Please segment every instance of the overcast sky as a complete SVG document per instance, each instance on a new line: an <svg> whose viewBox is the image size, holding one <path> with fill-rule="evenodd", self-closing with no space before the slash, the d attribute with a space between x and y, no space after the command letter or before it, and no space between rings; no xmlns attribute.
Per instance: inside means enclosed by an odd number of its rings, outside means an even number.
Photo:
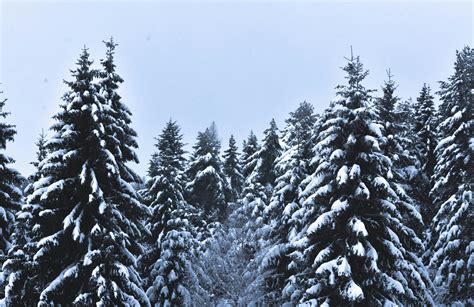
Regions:
<svg viewBox="0 0 474 307"><path fill-rule="evenodd" d="M124 101L134 113L133 126L138 132L140 166L136 167L140 174L145 175L148 160L153 150L154 137L159 134L165 122L171 118L178 121L189 145L193 144L198 131L204 129L212 120L216 121L225 149L229 135L233 133L240 143L253 128L259 138L273 116L281 129L288 114L304 100L311 102L320 113L335 95L334 87L345 80L340 67L345 64L344 56L349 56L351 44L370 72L365 86L379 89L386 76L386 69L390 68L398 84L398 95L403 98L416 97L424 82L429 83L435 91L438 87L437 81L446 79L452 72L456 49L473 43L473 8L471 2L402 2L394 3L360 2L272 2L268 1L242 2L120 2L6 2L0 0L0 80L7 102L6 110L12 112L8 120L16 125L18 132L15 142L7 146L7 153L17 160L16 167L27 176L33 169L28 163L34 159L35 141L42 128L47 130L52 123L51 116L58 111L59 100L66 88L62 81L69 78L82 46L87 45L97 65L104 54L103 40L113 36L119 45L116 52L117 71L126 80L121 89Z"/></svg>

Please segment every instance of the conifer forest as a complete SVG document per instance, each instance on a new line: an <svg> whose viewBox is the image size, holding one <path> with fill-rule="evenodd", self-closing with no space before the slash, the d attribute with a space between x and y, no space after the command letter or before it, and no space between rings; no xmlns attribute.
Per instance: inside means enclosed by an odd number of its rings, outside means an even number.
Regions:
<svg viewBox="0 0 474 307"><path fill-rule="evenodd" d="M215 122L197 132L194 144L185 145L180 122L170 119L157 129L154 154L146 158L147 174L138 174L135 168L138 135L134 129L134 110L127 106L128 96L119 94L123 81L114 57L121 47L111 38L104 42L102 50L80 49L63 87L65 91L56 114L51 114L53 124L32 141L37 149L33 175L22 174L12 165L15 158L8 153L18 129L10 120L8 92L2 90L0 101L0 306L450 306L474 306L474 50L467 45L451 51L454 59L451 70L435 91L426 83L410 99L399 96L397 78L388 70L378 89L366 88L367 71L364 55L341 56L341 68L345 76L333 90L335 99L323 103L326 109L318 114L311 102L301 101L282 123L268 117L267 130L250 132L242 144L233 137L222 141Z"/></svg>

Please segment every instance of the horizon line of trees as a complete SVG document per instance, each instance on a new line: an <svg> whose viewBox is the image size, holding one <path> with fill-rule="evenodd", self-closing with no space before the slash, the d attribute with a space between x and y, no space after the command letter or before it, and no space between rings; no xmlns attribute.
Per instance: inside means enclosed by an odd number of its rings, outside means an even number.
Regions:
<svg viewBox="0 0 474 307"><path fill-rule="evenodd" d="M345 82L336 87L336 97L322 114L316 114L312 105L304 100L288 117L282 130L272 118L261 142L251 130L240 151L232 135L224 152L214 123L198 134L190 156L186 157L181 129L176 121L169 120L156 138L156 150L149 160L147 178L144 182L127 163L136 161L137 135L131 126L131 112L117 91L123 80L116 71L114 56L116 45L112 38L105 42L106 53L97 69L93 68L88 50L84 47L71 74L49 137L43 131L38 140L34 174L26 178L9 166L14 160L4 154L7 142L14 141L15 127L3 121L9 113L2 112L6 99L0 100L0 202L0 305L11 306L95 305L104 306L214 306L238 305L365 306L474 305L473 169L474 135L473 101L474 89L474 51L468 46L457 52L453 74L440 83L440 91L433 94L425 83L415 101L402 99L396 95L397 85L389 70L378 97L363 85L368 74L358 56L347 57ZM434 102L434 94L442 101L437 108Z"/></svg>

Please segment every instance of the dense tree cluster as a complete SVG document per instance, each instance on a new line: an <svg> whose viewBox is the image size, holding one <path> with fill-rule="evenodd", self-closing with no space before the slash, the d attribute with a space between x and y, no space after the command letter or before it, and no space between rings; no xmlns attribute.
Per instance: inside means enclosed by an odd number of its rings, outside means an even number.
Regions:
<svg viewBox="0 0 474 307"><path fill-rule="evenodd" d="M0 216L1 305L9 306L54 306L58 305L139 306L291 305L318 306L427 306L441 304L474 305L473 169L474 137L474 52L469 46L457 52L453 75L440 84L440 91L432 94L429 85L424 84L415 102L397 97L397 85L389 70L380 95L363 85L368 74L358 56L351 55L343 69L346 75L345 82L336 87L336 97L321 114L316 114L312 104L304 101L290 114L281 132L273 118L260 143L252 131L244 142L241 154L233 135L223 153L215 122L198 134L191 156L187 157L180 126L174 121L167 122L156 140L156 150L150 159L147 177L143 183L128 162L136 162L137 135L131 126L131 112L118 92L123 79L117 74L114 59L116 43L111 39L105 43L105 56L96 69L86 47L81 53L74 69L48 137L43 131L38 139L34 173L26 179L8 165L14 161L4 154L7 142L14 140L15 126L4 122L6 98L0 100Z"/></svg>

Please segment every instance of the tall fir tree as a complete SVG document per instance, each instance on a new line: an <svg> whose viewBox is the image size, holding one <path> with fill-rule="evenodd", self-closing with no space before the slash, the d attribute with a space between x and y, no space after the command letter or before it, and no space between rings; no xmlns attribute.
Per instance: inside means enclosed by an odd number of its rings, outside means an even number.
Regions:
<svg viewBox="0 0 474 307"><path fill-rule="evenodd" d="M431 191L431 195L437 212L431 224L431 236L428 240L428 251L426 259L434 273L434 284L439 287L439 303L448 304L458 303L468 305L474 304L474 239L473 235L474 215L473 210L474 166L473 157L474 151L473 142L474 120L473 98L474 80L474 50L466 46L463 50L457 52L453 75L449 77L448 82L442 82L440 91L441 103L440 107L441 119L438 132L440 140L435 152L437 161L434 171L434 185Z"/></svg>
<svg viewBox="0 0 474 307"><path fill-rule="evenodd" d="M231 201L236 201L239 197L242 190L243 183L244 179L241 170L239 160L239 155L237 146L233 135L230 136L229 141L228 149L225 150L223 156L224 160L223 167L223 171L226 176L228 180L231 191Z"/></svg>
<svg viewBox="0 0 474 307"><path fill-rule="evenodd" d="M47 154L46 145L47 139L43 129L39 135L37 140L35 144L37 147L36 156L36 160L30 163L37 169L39 168L39 164L46 158Z"/></svg>
<svg viewBox="0 0 474 307"><path fill-rule="evenodd" d="M139 147L136 140L137 134L131 126L131 117L132 113L123 101L117 91L120 85L124 81L121 76L117 74L114 59L115 49L117 45L112 38L108 41L104 41L106 48L106 58L101 60L102 69L98 73L99 81L96 85L98 94L98 98L103 104L104 109L109 115L112 122L104 126L106 142L108 150L116 157L123 161L139 163L135 150ZM120 175L127 183L140 182L141 178L125 163L118 163Z"/></svg>
<svg viewBox="0 0 474 307"><path fill-rule="evenodd" d="M158 138L156 146L158 151L153 157L156 163L156 175L147 182L144 198L152 213L147 223L151 234L148 246L140 261L140 266L146 279L146 290L151 304L161 306L187 306L192 305L191 293L187 281L192 265L190 260L193 256L195 231L189 217L196 211L184 201L183 192L183 176L185 159L182 138L179 127L176 122L169 121Z"/></svg>
<svg viewBox="0 0 474 307"><path fill-rule="evenodd" d="M275 172L277 176L272 195L268 205L264 211L265 224L270 228L265 254L260 270L263 271L266 304L279 304L283 302L282 293L287 280L291 276L290 255L293 251L290 242L295 234L299 225L292 215L300 208L299 199L301 182L308 174L308 167L312 154L312 142L311 133L314 127L316 119L313 106L305 101L299 105L295 112L290 112L290 116L287 120L282 139L284 145L282 154L275 160Z"/></svg>
<svg viewBox="0 0 474 307"><path fill-rule="evenodd" d="M14 160L6 155L4 153L8 142L13 142L16 133L15 126L3 121L0 124L0 209L1 213L0 224L0 256L2 259L1 263L3 263L3 259L11 246L11 236L15 219L15 214L20 208L20 201L22 194L19 187L22 182L22 178L18 172L8 165L14 163ZM0 97L0 119L5 119L9 114L3 109L7 100L6 98L2 99ZM4 94L1 90L0 94Z"/></svg>
<svg viewBox="0 0 474 307"><path fill-rule="evenodd" d="M14 163L13 159L4 154L8 142L13 142L16 133L15 126L3 121L9 114L3 110L7 98L0 97L0 122L0 210L1 214L0 223L0 265L5 266L12 260L8 260L7 254L16 240L14 232L15 220L15 214L20 210L22 193L19 188L23 181L23 179L19 173L8 164ZM0 275L0 283L3 285L8 274L4 267ZM3 297L4 291L2 285L0 292ZM4 94L1 90L0 94Z"/></svg>
<svg viewBox="0 0 474 307"><path fill-rule="evenodd" d="M413 134L409 132L412 128L406 121L405 115L399 108L400 99L395 93L397 86L392 77L390 70L387 70L388 78L382 87L382 96L375 99L375 108L376 121L383 127L386 137L380 145L382 152L385 156L390 157L392 163L390 176L392 176L392 181L396 183L404 189L397 191L399 197L403 200L414 204L414 206L409 208L414 210L408 214L402 211L401 214L405 216L405 222L421 236L424 229L423 220L420 213L420 206L422 209L425 204L418 201L411 196L418 196L413 190L413 182L415 182L418 175L417 166L417 161L412 156L413 151L409 151L413 144L412 138Z"/></svg>
<svg viewBox="0 0 474 307"><path fill-rule="evenodd" d="M260 146L257 138L255 134L251 131L247 139L243 143L242 154L240 160L242 170L242 174L245 181L249 177L255 167L257 160L253 156L260 150Z"/></svg>
<svg viewBox="0 0 474 307"><path fill-rule="evenodd" d="M257 182L268 189L271 190L275 180L276 176L274 165L276 159L280 156L282 148L281 147L278 128L274 119L272 119L270 123L270 127L264 131L264 137L262 147L250 158L255 161L249 163L255 165L249 176L246 180L255 183Z"/></svg>
<svg viewBox="0 0 474 307"><path fill-rule="evenodd" d="M37 286L35 280L29 280L27 273L33 269L32 262L32 256L37 243L35 240L37 236L37 232L34 226L36 221L35 219L41 211L41 206L34 204L23 203L16 215L16 220L14 226L14 232L12 236L12 246L8 252L8 258L3 267L3 272L4 276L8 276L8 280L4 281L3 285L7 291L2 297L8 297L3 303L10 305L17 301L29 306L37 304L37 297L28 294L37 292ZM46 144L47 142L46 135L43 130L35 144L37 147L36 156L36 160L30 163L35 167L35 171L27 180L28 182L23 193L27 198L34 190L34 182L42 178L41 171L41 162L46 158L47 154ZM22 291L17 291L19 287Z"/></svg>
<svg viewBox="0 0 474 307"><path fill-rule="evenodd" d="M46 158L47 154L47 150L46 146L47 140L47 136L44 131L43 128L41 132L42 133L40 133L36 142L35 143L37 149L36 152L36 159L29 163L35 167L35 169L32 175L28 177L28 183L26 187L25 188L25 192L27 195L31 192L33 191L33 183L37 181L41 177L40 166L41 162Z"/></svg>
<svg viewBox="0 0 474 307"><path fill-rule="evenodd" d="M35 292L28 293L28 299L38 301L38 306L75 304L84 305L98 304L107 305L149 305L148 299L141 287L141 280L136 270L136 257L143 250L136 240L146 232L140 221L147 215L147 209L140 202L127 177L122 177L122 172L128 168L124 165L131 158L116 152L117 143L111 141L112 135L107 134L120 129L113 111L104 101L100 86L93 83L98 71L92 70L88 51L84 48L77 63L77 67L72 73L74 80L65 83L71 89L64 94L60 112L54 116L56 122L51 128L55 133L46 144L48 154L39 167L43 177L34 183L34 191L28 198L28 204L38 204L42 209L35 218L34 228L38 235L27 278L36 282ZM17 300L25 289L13 275L7 287L7 302L18 304L24 303ZM125 143L123 148L130 145Z"/></svg>
<svg viewBox="0 0 474 307"><path fill-rule="evenodd" d="M419 170L418 175L414 183L415 188L414 195L420 203L421 211L424 221L428 222L431 221L435 213L433 206L429 197L429 192L431 188L431 179L436 161L435 150L437 144L436 133L436 128L437 116L434 102L434 98L431 94L430 87L425 83L421 90L415 106L415 138L414 140L415 152L418 159L417 166Z"/></svg>
<svg viewBox="0 0 474 307"><path fill-rule="evenodd" d="M198 132L197 141L193 148L194 150L191 160L186 171L188 179L185 189L185 197L188 202L195 207L203 211L207 218L208 222L222 221L226 218L227 212L227 204L230 192L225 175L222 170L222 163L220 157L220 150L221 144L218 138L217 130L214 123L203 132Z"/></svg>
<svg viewBox="0 0 474 307"><path fill-rule="evenodd" d="M371 91L364 88L362 82L368 74L357 57L351 57L344 69L348 83L337 87L337 97L325 114L316 146L320 155L319 163L311 182L302 194L306 211L303 215L305 237L293 243L302 251L306 266L304 270L295 274L302 286L303 292L296 290L292 298L317 304L340 305L379 305L390 304L403 305L432 303L428 275L415 253L422 245L415 232L406 226L401 211L413 212L413 206L400 197L401 188L393 179L391 173L392 161L382 152L380 145L386 142L385 128L377 123L377 118L371 107Z"/></svg>

